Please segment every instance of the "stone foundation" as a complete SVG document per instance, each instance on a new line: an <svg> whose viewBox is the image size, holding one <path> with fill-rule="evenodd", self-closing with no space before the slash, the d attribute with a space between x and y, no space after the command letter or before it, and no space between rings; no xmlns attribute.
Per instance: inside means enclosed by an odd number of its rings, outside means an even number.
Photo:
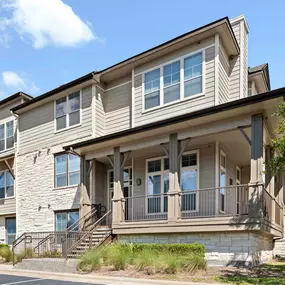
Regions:
<svg viewBox="0 0 285 285"><path fill-rule="evenodd" d="M234 233L223 233L179 234L157 234L135 235L118 235L118 240L123 242L134 243L192 243L197 242L205 245L206 249L206 256L209 266L223 266L232 265L236 266L240 265L247 266L254 266L271 260L273 255L273 238L252 232L238 232Z"/></svg>

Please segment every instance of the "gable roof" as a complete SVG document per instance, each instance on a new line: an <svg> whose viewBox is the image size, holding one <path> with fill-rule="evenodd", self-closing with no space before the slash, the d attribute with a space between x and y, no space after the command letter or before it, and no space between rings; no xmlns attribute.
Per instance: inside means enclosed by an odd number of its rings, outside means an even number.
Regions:
<svg viewBox="0 0 285 285"><path fill-rule="evenodd" d="M32 100L33 98L34 97L30 95L23 92L18 92L12 95L7 97L0 101L0 107L7 103L8 102L13 100L19 97L22 97L28 99L28 100Z"/></svg>
<svg viewBox="0 0 285 285"><path fill-rule="evenodd" d="M96 80L95 75L99 75L107 73L123 67L127 65L132 65L136 61L142 58L147 56L152 53L159 51L184 39L185 38L189 38L198 34L202 34L211 29L219 27L223 25L227 27L228 34L232 41L232 46L236 54L238 54L240 50L237 40L235 36L228 17L225 17L205 25L174 38L159 45L145 51L129 58L99 71L94 71L87 74L66 84L60 86L46 93L34 98L33 100L24 103L12 109L12 112L15 112L27 106L56 94L76 85L92 79Z"/></svg>
<svg viewBox="0 0 285 285"><path fill-rule="evenodd" d="M249 76L252 75L259 73L261 73L263 76L269 91L271 89L270 82L269 67L268 63L265 63L254 67L250 67L248 68L248 72Z"/></svg>

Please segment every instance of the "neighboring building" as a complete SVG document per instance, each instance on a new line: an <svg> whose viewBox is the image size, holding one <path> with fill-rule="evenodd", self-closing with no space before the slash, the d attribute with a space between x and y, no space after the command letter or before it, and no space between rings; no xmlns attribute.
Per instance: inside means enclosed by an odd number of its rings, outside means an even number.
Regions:
<svg viewBox="0 0 285 285"><path fill-rule="evenodd" d="M15 197L16 191L14 178L16 173L16 166L15 159L17 147L17 136L16 132L17 126L17 120L10 110L12 108L32 99L32 97L24 93L20 92L0 101L0 243L5 243L12 244L16 236L16 202Z"/></svg>
<svg viewBox="0 0 285 285"><path fill-rule="evenodd" d="M255 264L271 258L275 239L281 238L283 234L283 176L264 175L264 162L272 156L271 139L275 137L274 129L279 119L271 116L279 102L283 101L285 89L270 91L268 64L248 69L248 26L243 15L231 20L224 18L192 31L101 71L91 73L16 107L11 110L18 118L19 141L17 151L16 199L17 215L17 237L27 232L64 231L81 216L80 222L93 213L92 205L100 204L112 212L111 231L120 240L130 242L199 242L206 245L209 263L230 264L240 263ZM50 234L40 242L49 242Z"/></svg>

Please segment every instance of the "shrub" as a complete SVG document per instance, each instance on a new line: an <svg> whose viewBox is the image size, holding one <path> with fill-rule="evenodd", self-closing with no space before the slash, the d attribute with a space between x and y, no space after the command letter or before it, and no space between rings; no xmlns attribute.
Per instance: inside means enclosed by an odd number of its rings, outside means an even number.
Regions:
<svg viewBox="0 0 285 285"><path fill-rule="evenodd" d="M102 257L99 251L89 251L82 256L78 264L78 269L85 272L91 272L100 268L102 264Z"/></svg>
<svg viewBox="0 0 285 285"><path fill-rule="evenodd" d="M123 270L127 268L128 264L132 264L133 258L133 250L132 245L123 244L117 243L114 244L109 246L105 248L102 252L104 259L105 262L110 265L114 266L115 271L116 270Z"/></svg>
<svg viewBox="0 0 285 285"><path fill-rule="evenodd" d="M178 272L181 268L181 256L168 252L161 254L158 259L158 266L159 270L164 272L165 273L174 274Z"/></svg>
<svg viewBox="0 0 285 285"><path fill-rule="evenodd" d="M1 245L0 250L0 256L5 259L6 262L10 262L12 259L12 252L9 246L10 245Z"/></svg>
<svg viewBox="0 0 285 285"><path fill-rule="evenodd" d="M188 256L186 256L182 258L182 268L187 271L190 272L194 272L198 270L206 270L207 268L207 261L206 261L204 256L203 255L195 254L191 254Z"/></svg>
<svg viewBox="0 0 285 285"><path fill-rule="evenodd" d="M139 270L143 270L151 266L154 267L157 260L157 256L156 253L152 252L151 251L147 249L143 249L134 256L134 264L136 269Z"/></svg>

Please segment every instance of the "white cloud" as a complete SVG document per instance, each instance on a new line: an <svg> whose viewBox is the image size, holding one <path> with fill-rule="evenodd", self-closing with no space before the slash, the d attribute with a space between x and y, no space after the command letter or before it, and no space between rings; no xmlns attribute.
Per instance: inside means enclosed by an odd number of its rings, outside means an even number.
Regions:
<svg viewBox="0 0 285 285"><path fill-rule="evenodd" d="M12 17L8 19L6 18L1 20L6 24L1 27L4 27L7 35L9 27L14 29L20 36L23 40L27 38L31 40L35 48L42 48L48 45L53 45L63 47L69 46L73 47L95 39L95 37L90 27L91 27L89 22L81 20L79 16L75 14L71 7L60 0L4 0L0 1L1 8L12 11ZM7 36L4 37L2 32L2 43Z"/></svg>
<svg viewBox="0 0 285 285"><path fill-rule="evenodd" d="M27 94L36 95L38 94L40 90L38 86L27 76L24 77L13 71L5 71L1 73L2 77L2 81L3 83L9 91L17 92L18 91L23 91L29 93ZM7 94L7 92L6 92L2 94ZM1 90L0 92L0 97L1 95Z"/></svg>

